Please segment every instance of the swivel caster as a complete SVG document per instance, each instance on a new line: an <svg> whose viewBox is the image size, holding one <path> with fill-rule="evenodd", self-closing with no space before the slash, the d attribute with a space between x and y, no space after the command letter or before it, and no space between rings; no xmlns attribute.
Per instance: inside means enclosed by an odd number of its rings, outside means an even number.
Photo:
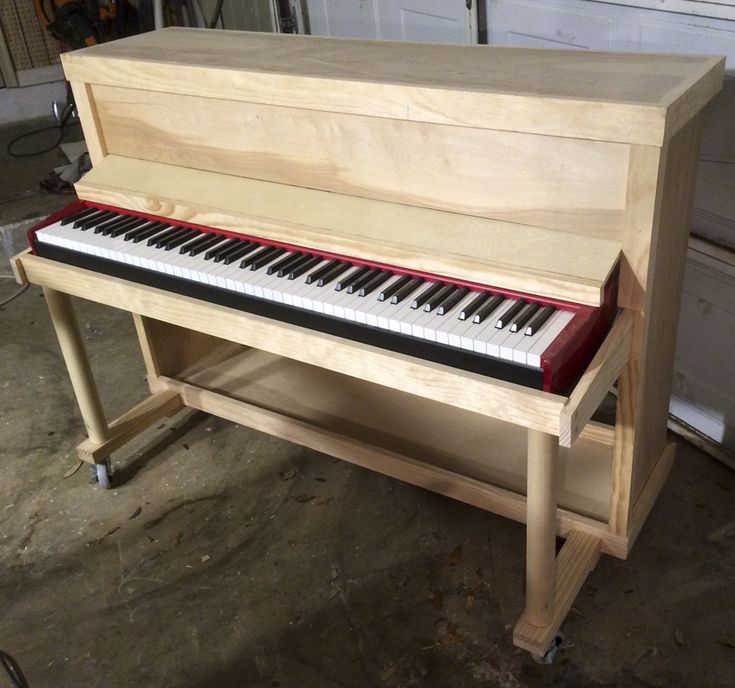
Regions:
<svg viewBox="0 0 735 688"><path fill-rule="evenodd" d="M549 665L553 663L559 650L568 646L564 641L564 634L560 631L555 634L546 652L542 655L531 654L534 661L540 664Z"/></svg>
<svg viewBox="0 0 735 688"><path fill-rule="evenodd" d="M112 476L109 464L109 460L90 466L90 484L97 484L104 489L110 489L112 486Z"/></svg>

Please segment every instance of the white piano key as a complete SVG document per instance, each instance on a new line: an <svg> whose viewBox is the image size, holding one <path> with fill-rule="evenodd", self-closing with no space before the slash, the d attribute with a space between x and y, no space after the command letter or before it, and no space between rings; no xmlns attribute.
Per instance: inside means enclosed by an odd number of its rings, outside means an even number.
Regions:
<svg viewBox="0 0 735 688"><path fill-rule="evenodd" d="M536 336L528 338L536 340L532 346L527 350L527 365L537 368L541 368L541 355L571 321L576 313L564 310L560 310L552 316L546 324L545 331L539 332Z"/></svg>

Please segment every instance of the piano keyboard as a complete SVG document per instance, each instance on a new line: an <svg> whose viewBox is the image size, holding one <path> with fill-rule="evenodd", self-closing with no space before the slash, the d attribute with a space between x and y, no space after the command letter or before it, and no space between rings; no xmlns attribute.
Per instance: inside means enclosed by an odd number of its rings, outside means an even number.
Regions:
<svg viewBox="0 0 735 688"><path fill-rule="evenodd" d="M225 235L201 228L184 227L163 219L157 221L91 206L35 231L35 247L37 254L207 299L217 291L230 294L229 300L209 299L251 311L253 302L261 302L256 312L296 323L286 314L290 308L315 317L318 329L342 335L324 324L327 319L349 324L349 335L359 326L372 334L356 338L373 343L378 332L378 345L403 351L396 338L413 340L407 353L542 388L542 356L575 317L576 312L520 298L508 298L502 294L375 267ZM448 359L441 352L454 351Z"/></svg>

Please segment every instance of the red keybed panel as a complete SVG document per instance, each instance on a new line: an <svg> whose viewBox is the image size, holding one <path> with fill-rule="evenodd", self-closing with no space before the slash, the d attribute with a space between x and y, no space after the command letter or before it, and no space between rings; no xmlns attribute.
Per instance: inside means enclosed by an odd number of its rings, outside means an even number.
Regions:
<svg viewBox="0 0 735 688"><path fill-rule="evenodd" d="M600 308L596 308L477 283L460 279L448 278L433 274L322 251L317 251L297 245L264 239L255 235L213 228L185 221L171 219L137 211L133 211L103 204L76 200L31 228L28 232L29 243L33 250L37 231L66 217L92 207L156 221L164 220L177 225L230 237L253 240L265 245L310 253L329 259L345 260L356 265L386 269L398 274L407 274L423 278L429 281L443 281L481 291L490 291L515 299L521 298L544 305L549 305L577 313L571 322L542 355L542 365L544 380L544 390L557 393L567 390L582 373L601 343L612 321L616 309L617 275L609 280L605 290L604 301Z"/></svg>

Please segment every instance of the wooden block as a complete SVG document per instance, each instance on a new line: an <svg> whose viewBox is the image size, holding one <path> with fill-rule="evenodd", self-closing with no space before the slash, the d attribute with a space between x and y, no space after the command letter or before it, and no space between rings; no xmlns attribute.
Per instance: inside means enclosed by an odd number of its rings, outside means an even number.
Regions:
<svg viewBox="0 0 735 688"><path fill-rule="evenodd" d="M75 104L82 126L85 140L92 165L98 165L108 152L104 140L96 107L90 85L79 81L71 81Z"/></svg>
<svg viewBox="0 0 735 688"><path fill-rule="evenodd" d="M617 318L613 326L571 394L562 413L559 440L562 446L571 446L607 394L630 358L632 333L634 314L629 311L623 311Z"/></svg>
<svg viewBox="0 0 735 688"><path fill-rule="evenodd" d="M163 417L171 416L184 407L181 398L175 391L167 390L150 396L116 419L109 424L109 436L107 440L97 444L88 439L77 447L77 452L80 459L90 463L99 463L103 461L114 451L119 448Z"/></svg>
<svg viewBox="0 0 735 688"><path fill-rule="evenodd" d="M31 255L31 249L27 248L11 258L10 263L11 268L15 281L20 285L28 284L28 280L24 270L22 261L26 256Z"/></svg>
<svg viewBox="0 0 735 688"><path fill-rule="evenodd" d="M594 568L599 558L601 547L600 539L590 534L574 531L568 537L558 556L553 616L545 626L535 626L525 612L515 627L513 637L515 645L532 653L541 656L546 653L552 640L562 624L577 595L588 575Z"/></svg>

